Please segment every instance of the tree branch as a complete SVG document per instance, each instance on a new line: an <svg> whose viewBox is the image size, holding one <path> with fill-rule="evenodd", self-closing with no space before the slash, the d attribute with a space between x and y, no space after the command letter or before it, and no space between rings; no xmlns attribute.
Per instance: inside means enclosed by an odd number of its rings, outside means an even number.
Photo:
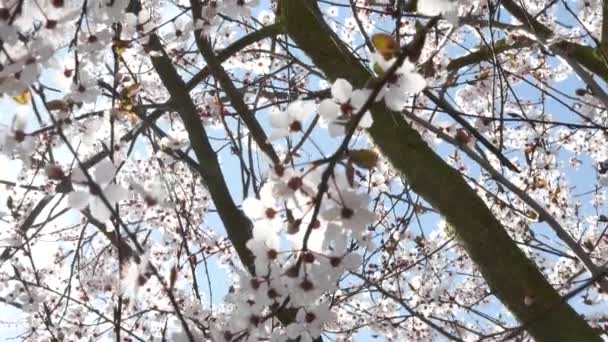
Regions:
<svg viewBox="0 0 608 342"><path fill-rule="evenodd" d="M211 43L203 34L202 30L196 30L194 35L199 50L206 62L211 74L218 82L230 100L232 106L248 128L254 140L259 147L270 159L275 165L280 163L278 156L268 139L262 127L256 119L254 114L249 109L238 89L234 85L230 77L222 66L220 61L214 52ZM200 20L202 11L200 2L196 0L190 0L194 20Z"/></svg>
<svg viewBox="0 0 608 342"><path fill-rule="evenodd" d="M210 144L209 139L198 115L197 110L189 94L184 82L178 74L156 35L151 35L149 46L150 50L155 52L151 56L152 63L167 90L171 96L171 102L181 118L188 133L191 144L199 163L198 170L212 199L226 230L227 234L242 262L249 271L253 273L254 267L253 256L246 246L246 242L252 237L251 233L252 225L250 221L236 205L230 195L229 189L225 181L215 152Z"/></svg>
<svg viewBox="0 0 608 342"><path fill-rule="evenodd" d="M271 25L265 26L242 37L238 40L234 42L224 49L219 52L216 57L219 62L222 62L233 56L239 51L252 44L259 41L276 35L280 33L282 29L281 25L277 23ZM191 90L204 79L210 75L210 70L208 65L207 65L191 78L186 84L187 89Z"/></svg>

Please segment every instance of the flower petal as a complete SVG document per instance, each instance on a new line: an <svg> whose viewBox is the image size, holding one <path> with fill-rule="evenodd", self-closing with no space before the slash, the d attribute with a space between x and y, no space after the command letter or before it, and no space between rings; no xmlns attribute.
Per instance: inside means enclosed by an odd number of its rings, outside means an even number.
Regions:
<svg viewBox="0 0 608 342"><path fill-rule="evenodd" d="M96 197L92 202L90 206L91 213L94 218L104 223L109 220L111 216L111 212L104 202L100 197Z"/></svg>
<svg viewBox="0 0 608 342"><path fill-rule="evenodd" d="M328 127L328 131L329 131L331 137L334 138L342 136L345 134L345 126L342 124L334 123L330 123Z"/></svg>
<svg viewBox="0 0 608 342"><path fill-rule="evenodd" d="M416 72L413 72L406 75L406 79L404 80L402 88L406 91L410 93L418 93L422 91L426 86L426 81L423 76Z"/></svg>
<svg viewBox="0 0 608 342"><path fill-rule="evenodd" d="M273 128L280 129L288 127L290 123L290 119L289 115L285 112L284 112L277 110L273 110L269 115L270 123Z"/></svg>
<svg viewBox="0 0 608 342"><path fill-rule="evenodd" d="M275 140L289 136L289 129L287 128L278 128L273 130L269 137L270 140Z"/></svg>
<svg viewBox="0 0 608 342"><path fill-rule="evenodd" d="M406 95L404 91L399 87L391 87L386 93L384 97L385 102L388 108L395 111L399 111L402 110L405 104Z"/></svg>
<svg viewBox="0 0 608 342"><path fill-rule="evenodd" d="M85 184L87 183L87 179L85 174L81 168L77 167L76 167L72 170L71 177L71 181L74 183L81 184Z"/></svg>
<svg viewBox="0 0 608 342"><path fill-rule="evenodd" d="M90 195L88 192L82 191L73 191L68 194L68 205L72 208L77 210L81 210L85 208L86 208L89 203L89 199Z"/></svg>
<svg viewBox="0 0 608 342"><path fill-rule="evenodd" d="M325 99L319 104L318 111L319 115L325 120L329 122L334 120L338 117L340 109L340 106L330 99Z"/></svg>
<svg viewBox="0 0 608 342"><path fill-rule="evenodd" d="M247 198L243 201L242 206L243 210L246 216L253 220L258 219L262 217L264 213L264 207L261 201L255 198Z"/></svg>
<svg viewBox="0 0 608 342"><path fill-rule="evenodd" d="M353 89L352 85L347 81L345 79L339 78L333 84L331 89L332 97L340 103L346 103L350 99Z"/></svg>
<svg viewBox="0 0 608 342"><path fill-rule="evenodd" d="M316 111L316 106L314 102L312 101L298 101L299 103L298 110L296 113L292 114L295 119L303 123L310 115Z"/></svg>
<svg viewBox="0 0 608 342"><path fill-rule="evenodd" d="M118 184L110 184L103 191L104 195L108 201L112 204L114 204L120 201L127 199L129 194L128 190Z"/></svg>
<svg viewBox="0 0 608 342"><path fill-rule="evenodd" d="M451 10L455 8L455 4L449 0L431 0L433 1L427 0L429 1L422 1L418 2L417 7L418 13L424 14L430 16L436 16Z"/></svg>
<svg viewBox="0 0 608 342"><path fill-rule="evenodd" d="M359 122L358 127L363 128L367 128L371 127L373 123L373 119L371 114L368 110L363 116Z"/></svg>
<svg viewBox="0 0 608 342"><path fill-rule="evenodd" d="M350 104L357 110L363 107L363 106L367 101L371 94L371 90L367 89L358 89L354 91L353 91Z"/></svg>
<svg viewBox="0 0 608 342"><path fill-rule="evenodd" d="M113 164L111 160L105 157L96 167L94 172L94 176L95 180L99 185L103 185L107 184L111 181L114 176L116 169Z"/></svg>

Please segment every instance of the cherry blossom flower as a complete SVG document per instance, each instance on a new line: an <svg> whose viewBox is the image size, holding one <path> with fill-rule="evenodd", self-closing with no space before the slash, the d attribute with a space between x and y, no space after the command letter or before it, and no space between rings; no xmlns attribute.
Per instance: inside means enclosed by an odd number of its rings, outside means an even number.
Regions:
<svg viewBox="0 0 608 342"><path fill-rule="evenodd" d="M162 207L170 207L172 204L168 191L163 179L160 177L155 177L152 179L147 181L143 184L133 179L131 180L130 184L134 191L142 197L145 203L149 206L159 205Z"/></svg>
<svg viewBox="0 0 608 342"><path fill-rule="evenodd" d="M100 92L95 79L89 72L81 71L77 83L72 83L71 87L70 100L77 102L91 103L96 101Z"/></svg>
<svg viewBox="0 0 608 342"><path fill-rule="evenodd" d="M262 275L268 274L269 270L269 264L277 258L279 251L279 236L276 232L268 231L262 228L258 227L254 229L253 235L255 236L246 243L248 249L251 251L255 258L255 269L257 274Z"/></svg>
<svg viewBox="0 0 608 342"><path fill-rule="evenodd" d="M102 222L106 222L110 219L112 212L103 199L104 197L112 208L120 201L126 199L128 195L128 191L120 185L112 183L116 170L111 160L105 158L96 166L92 176L96 184L89 184L83 171L79 168L74 169L71 176L72 182L76 185L84 185L89 187L88 191L80 190L74 190L68 194L68 205L72 208L78 210L83 210L88 206L93 217ZM100 193L96 189L101 191Z"/></svg>
<svg viewBox="0 0 608 342"><path fill-rule="evenodd" d="M270 139L276 139L286 137L292 134L303 132L305 120L316 110L314 103L315 102L298 100L289 104L286 110L283 112L275 110L270 113L270 122L273 128L273 129Z"/></svg>
<svg viewBox="0 0 608 342"><path fill-rule="evenodd" d="M426 87L426 82L423 76L417 72L413 64L406 60L389 78L387 83L379 94L377 99L383 99L390 110L401 111L409 99L409 95L413 95L418 93ZM387 61L380 54L375 54L375 59L380 67L385 71L389 69L395 61L394 58Z"/></svg>
<svg viewBox="0 0 608 342"><path fill-rule="evenodd" d="M241 16L247 18L251 17L253 8L259 5L260 1L258 0L227 0L223 12L229 15L237 16Z"/></svg>
<svg viewBox="0 0 608 342"><path fill-rule="evenodd" d="M318 305L306 308L301 308L296 315L296 322L291 324L287 328L287 334L290 339L297 339L299 336L299 340L303 342L310 342L321 335L322 329L325 324L334 320L336 315L330 310L330 304L325 302Z"/></svg>
<svg viewBox="0 0 608 342"><path fill-rule="evenodd" d="M367 208L369 204L369 199L368 195L364 193L360 193L350 190L346 190L339 194L339 201L330 206L321 213L322 218L337 224L337 230L344 229L342 230L351 231L356 238L362 238L366 231L366 227L375 221L376 215Z"/></svg>
<svg viewBox="0 0 608 342"><path fill-rule="evenodd" d="M194 24L194 30L201 30L201 34L204 36L208 36L212 34L214 30L218 27L221 22L221 20L218 14L218 8L221 9L221 5L212 2L206 6L203 6L202 9L201 18L197 20Z"/></svg>
<svg viewBox="0 0 608 342"><path fill-rule="evenodd" d="M187 131L182 128L180 129L174 129L168 132L166 136L161 139L160 144L161 148L173 150L177 150L187 146L189 143L189 139Z"/></svg>
<svg viewBox="0 0 608 342"><path fill-rule="evenodd" d="M428 0L426 1L420 1L416 4L418 4L418 12L430 16L435 16L452 11L456 8L457 4L456 1L448 0Z"/></svg>
<svg viewBox="0 0 608 342"><path fill-rule="evenodd" d="M336 137L345 134L345 128L366 102L371 94L371 90L364 90L360 89L354 90L351 84L347 80L339 78L335 81L331 87L331 91L333 99L325 99L319 105L318 110L319 114L323 120L323 124L327 127L331 136ZM366 111L358 124L358 128L367 128L371 127L373 120L370 112Z"/></svg>
<svg viewBox="0 0 608 342"><path fill-rule="evenodd" d="M272 191L271 187L263 186L261 193L261 199L251 198L251 197L244 200L242 206L245 213L253 222L255 226L266 227L273 231L278 232L282 224L279 209L276 205L275 199L272 196Z"/></svg>

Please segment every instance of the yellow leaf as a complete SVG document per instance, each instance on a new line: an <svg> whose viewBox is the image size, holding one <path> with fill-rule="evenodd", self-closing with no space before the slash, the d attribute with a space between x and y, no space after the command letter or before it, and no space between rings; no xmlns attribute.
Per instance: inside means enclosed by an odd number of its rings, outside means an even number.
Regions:
<svg viewBox="0 0 608 342"><path fill-rule="evenodd" d="M113 42L113 47L117 55L120 56L124 53L127 48L130 47L130 43L128 41L122 40L116 40L116 38Z"/></svg>
<svg viewBox="0 0 608 342"><path fill-rule="evenodd" d="M134 83L126 88L127 90L127 97L131 98L135 96L139 90L139 85L138 83Z"/></svg>
<svg viewBox="0 0 608 342"><path fill-rule="evenodd" d="M31 95L29 91L27 91L13 97L13 100L17 102L18 104L22 105L26 105L30 103L31 99Z"/></svg>
<svg viewBox="0 0 608 342"><path fill-rule="evenodd" d="M350 161L356 165L361 168L367 169L371 169L375 167L378 161L378 155L375 151L368 149L359 149L357 150L351 150L348 152Z"/></svg>
<svg viewBox="0 0 608 342"><path fill-rule="evenodd" d="M47 102L47 107L49 111L55 111L53 110L63 111L67 111L70 109L68 104L65 102L61 100L52 100Z"/></svg>
<svg viewBox="0 0 608 342"><path fill-rule="evenodd" d="M379 34L375 34L371 37L372 43L375 48L384 58L388 60L396 56L399 50L399 45L395 39L390 35L382 33L377 33Z"/></svg>

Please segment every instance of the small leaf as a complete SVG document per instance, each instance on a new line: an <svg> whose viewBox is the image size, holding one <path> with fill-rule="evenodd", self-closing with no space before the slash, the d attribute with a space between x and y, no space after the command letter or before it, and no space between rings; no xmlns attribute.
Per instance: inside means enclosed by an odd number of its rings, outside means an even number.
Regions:
<svg viewBox="0 0 608 342"><path fill-rule="evenodd" d="M177 266L175 265L171 268L170 273L170 281L169 288L172 289L173 289L176 282L178 273Z"/></svg>
<svg viewBox="0 0 608 342"><path fill-rule="evenodd" d="M67 111L70 109L69 105L65 102L61 100L52 100L47 102L47 107L49 111L55 111L53 110L63 111Z"/></svg>
<svg viewBox="0 0 608 342"><path fill-rule="evenodd" d="M124 40L114 40L113 45L114 50L117 55L120 56L124 53L127 48L130 47L130 43L128 41Z"/></svg>
<svg viewBox="0 0 608 342"><path fill-rule="evenodd" d="M139 85L138 83L134 83L122 89L121 93L121 97L126 99L130 99L136 96L140 89Z"/></svg>
<svg viewBox="0 0 608 342"><path fill-rule="evenodd" d="M388 60L396 56L399 50L399 45L395 39L390 35L382 33L377 33L379 34L375 34L371 37L372 43L375 48L384 58Z"/></svg>
<svg viewBox="0 0 608 342"><path fill-rule="evenodd" d="M532 210L528 210L525 214L530 220L535 221L539 220L539 216L537 212Z"/></svg>
<svg viewBox="0 0 608 342"><path fill-rule="evenodd" d="M356 150L351 150L348 152L349 156L349 162L351 162L358 166L358 167L366 169L370 169L374 168L377 164L378 160L378 155L375 151L368 149L360 149Z"/></svg>
<svg viewBox="0 0 608 342"><path fill-rule="evenodd" d="M13 100L19 104L22 105L26 105L30 103L31 99L31 95L29 91L26 91L22 93L13 97Z"/></svg>
<svg viewBox="0 0 608 342"><path fill-rule="evenodd" d="M535 188L541 189L546 187L547 183L544 179L539 178L535 178L533 184Z"/></svg>

